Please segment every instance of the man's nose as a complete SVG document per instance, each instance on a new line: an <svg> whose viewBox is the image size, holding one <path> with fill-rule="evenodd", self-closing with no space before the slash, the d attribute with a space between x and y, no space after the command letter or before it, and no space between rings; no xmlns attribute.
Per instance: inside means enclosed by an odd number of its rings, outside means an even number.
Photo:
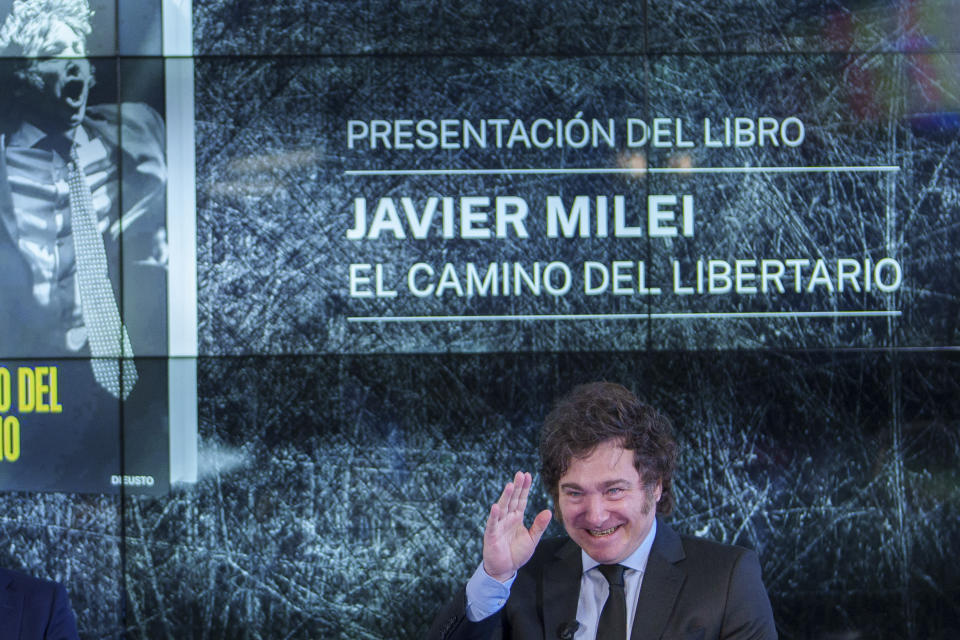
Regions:
<svg viewBox="0 0 960 640"><path fill-rule="evenodd" d="M602 524L607 520L608 512L602 496L595 495L587 498L587 502L585 510L585 514L588 522L591 526L598 526Z"/></svg>

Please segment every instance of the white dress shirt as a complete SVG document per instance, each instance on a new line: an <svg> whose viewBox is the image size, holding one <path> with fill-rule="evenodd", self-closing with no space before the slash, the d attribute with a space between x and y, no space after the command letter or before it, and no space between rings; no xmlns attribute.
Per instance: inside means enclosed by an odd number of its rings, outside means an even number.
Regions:
<svg viewBox="0 0 960 640"><path fill-rule="evenodd" d="M33 276L32 291L37 304L57 312L66 335L66 347L72 351L78 351L86 343L86 331L83 326L72 236L67 163L55 150L39 146L46 138L46 133L29 123L24 123L9 139L5 158L13 205L14 219L3 221L31 270ZM106 232L113 202L117 201L119 184L117 167L103 141L90 137L84 127L77 127L75 144L89 184L100 231Z"/></svg>

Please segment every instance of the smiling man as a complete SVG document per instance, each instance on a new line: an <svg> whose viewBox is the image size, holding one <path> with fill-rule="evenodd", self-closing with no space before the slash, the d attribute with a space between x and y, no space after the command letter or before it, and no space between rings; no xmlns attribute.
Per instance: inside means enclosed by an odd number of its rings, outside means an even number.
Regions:
<svg viewBox="0 0 960 640"><path fill-rule="evenodd" d="M523 521L532 479L529 473L518 472L491 508L483 537L483 559L464 590L435 618L430 639L654 640L659 639L776 639L776 631L757 556L752 551L677 534L656 515L669 515L673 505L672 481L677 450L669 421L619 384L595 383L577 387L547 416L540 436L541 476L569 538L540 540L553 515L546 510L537 514L528 530Z"/></svg>

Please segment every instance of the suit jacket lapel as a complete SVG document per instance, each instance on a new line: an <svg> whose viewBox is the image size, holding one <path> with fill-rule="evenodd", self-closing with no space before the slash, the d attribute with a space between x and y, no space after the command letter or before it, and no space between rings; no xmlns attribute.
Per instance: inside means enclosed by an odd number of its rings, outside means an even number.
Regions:
<svg viewBox="0 0 960 640"><path fill-rule="evenodd" d="M20 634L21 618L23 611L23 594L16 592L12 576L0 569L0 622L0 640L17 640Z"/></svg>
<svg viewBox="0 0 960 640"><path fill-rule="evenodd" d="M679 536L667 525L658 519L656 536L654 540L643 577L630 640L656 640L662 635L674 607L675 601L685 580L685 571L677 565L685 556Z"/></svg>
<svg viewBox="0 0 960 640"><path fill-rule="evenodd" d="M555 554L557 561L547 563L544 569L542 578L543 600L543 621L545 638L557 638L557 631L561 624L572 622L576 619L582 570L582 561L579 547L569 539Z"/></svg>
<svg viewBox="0 0 960 640"><path fill-rule="evenodd" d="M12 193L8 179L8 172L5 155L6 151L6 145L5 136L0 135L0 221L2 221L2 230L9 239L0 234L0 241L16 246L15 240L18 236L17 224L13 207Z"/></svg>

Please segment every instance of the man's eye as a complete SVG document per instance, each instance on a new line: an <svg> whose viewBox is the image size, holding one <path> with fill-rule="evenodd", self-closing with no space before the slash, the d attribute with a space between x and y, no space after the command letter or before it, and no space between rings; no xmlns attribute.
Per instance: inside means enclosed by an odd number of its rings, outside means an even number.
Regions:
<svg viewBox="0 0 960 640"><path fill-rule="evenodd" d="M624 491L624 489L620 487L612 487L608 489L608 495L617 496L617 495L621 495Z"/></svg>

